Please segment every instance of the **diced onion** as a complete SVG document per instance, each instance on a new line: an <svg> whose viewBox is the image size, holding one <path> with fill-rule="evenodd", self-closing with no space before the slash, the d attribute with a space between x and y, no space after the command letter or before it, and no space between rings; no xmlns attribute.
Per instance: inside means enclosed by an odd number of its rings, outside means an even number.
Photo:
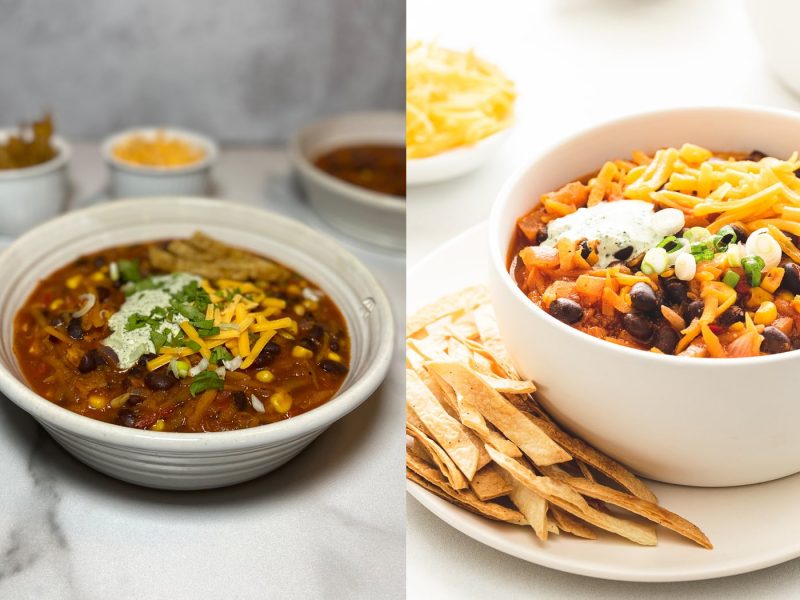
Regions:
<svg viewBox="0 0 800 600"><path fill-rule="evenodd" d="M238 369L243 362L242 356L237 356L230 360L224 360L222 361L224 368L230 371L234 371Z"/></svg>
<svg viewBox="0 0 800 600"><path fill-rule="evenodd" d="M189 370L189 376L194 377L208 368L209 364L209 359L203 358L200 362Z"/></svg>
<svg viewBox="0 0 800 600"><path fill-rule="evenodd" d="M683 254L690 252L690 245L688 241L683 238L678 238L674 241L679 244L678 248L668 253L667 257L669 266L674 266L678 258Z"/></svg>
<svg viewBox="0 0 800 600"><path fill-rule="evenodd" d="M257 412L261 413L265 413L265 407L263 403L255 394L251 394L250 400L253 407Z"/></svg>
<svg viewBox="0 0 800 600"><path fill-rule="evenodd" d="M734 267L740 267L742 257L747 255L746 254L745 246L740 242L738 243L729 245L726 251L726 258L729 266Z"/></svg>
<svg viewBox="0 0 800 600"><path fill-rule="evenodd" d="M218 376L222 379L224 379L226 375L226 368L223 366L219 366L215 371Z"/></svg>
<svg viewBox="0 0 800 600"><path fill-rule="evenodd" d="M665 208L654 213L651 222L651 226L659 235L664 236L672 235L678 232L684 227L685 219L683 212L677 209L671 208Z"/></svg>
<svg viewBox="0 0 800 600"><path fill-rule="evenodd" d="M91 293L80 294L79 299L82 301L82 305L80 309L72 314L72 318L78 318L82 317L88 313L95 305L96 301L96 296Z"/></svg>
<svg viewBox="0 0 800 600"><path fill-rule="evenodd" d="M177 363L177 357L173 357L170 361L169 365L169 369L175 377L176 379L180 379L180 375Z"/></svg>
<svg viewBox="0 0 800 600"><path fill-rule="evenodd" d="M119 278L119 269L118 265L115 261L110 263L109 268L109 274L112 281L117 281Z"/></svg>
<svg viewBox="0 0 800 600"><path fill-rule="evenodd" d="M689 281L693 279L696 273L696 262L694 257L691 254L685 253L679 256L675 264L675 274L678 279L684 281Z"/></svg>
<svg viewBox="0 0 800 600"><path fill-rule="evenodd" d="M765 265L764 270L778 266L782 256L782 249L766 228L762 228L756 230L751 233L746 242L745 246L748 255L755 256L760 256L764 261Z"/></svg>
<svg viewBox="0 0 800 600"><path fill-rule="evenodd" d="M307 287L302 290L302 295L305 299L316 302L320 300L322 296L321 292L320 292L309 287Z"/></svg>
<svg viewBox="0 0 800 600"><path fill-rule="evenodd" d="M669 262L668 255L665 249L656 247L650 249L646 252L642 261L641 268L642 272L648 275L653 274L660 274L667 269L668 263Z"/></svg>

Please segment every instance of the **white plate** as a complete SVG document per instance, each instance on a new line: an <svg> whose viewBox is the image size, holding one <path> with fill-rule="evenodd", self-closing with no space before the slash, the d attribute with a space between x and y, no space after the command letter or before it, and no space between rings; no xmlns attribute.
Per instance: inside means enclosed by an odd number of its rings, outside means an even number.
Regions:
<svg viewBox="0 0 800 600"><path fill-rule="evenodd" d="M408 481L407 491L443 521L470 537L500 551L527 561L566 572L607 579L634 581L683 581L713 578L743 573L771 566L800 556L800 474L760 485L731 488L696 488L654 483L650 486L663 505L694 522L708 535L715 547L712 551L703 549L663 528L659 528L659 544L653 548L640 547L608 533L596 541L584 541L566 534L551 537L547 543L540 543L531 529L494 522L460 509ZM444 294L483 281L487 270L486 225L480 225L455 238L441 247L409 272L407 287L408 311L412 312Z"/></svg>
<svg viewBox="0 0 800 600"><path fill-rule="evenodd" d="M406 167L407 171L406 176L408 186L431 184L455 178L465 174L477 168L494 156L498 148L507 139L510 129L505 129L484 139L472 146L453 149L431 157L426 158L408 159Z"/></svg>
<svg viewBox="0 0 800 600"><path fill-rule="evenodd" d="M1 251L11 244L13 240L13 238L6 236L0 235L0 251Z"/></svg>

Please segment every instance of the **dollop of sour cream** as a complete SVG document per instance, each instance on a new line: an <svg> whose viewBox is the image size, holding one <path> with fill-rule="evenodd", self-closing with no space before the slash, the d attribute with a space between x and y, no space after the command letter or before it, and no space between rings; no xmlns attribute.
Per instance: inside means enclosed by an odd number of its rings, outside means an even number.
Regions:
<svg viewBox="0 0 800 600"><path fill-rule="evenodd" d="M636 200L624 200L612 202L601 202L591 207L581 208L575 212L550 222L547 229L548 237L541 245L555 247L560 239L564 238L574 241L585 239L598 242L598 261L595 266L602 269L618 259L614 255L625 248L633 247L629 257L633 258L656 246L666 235L674 233L682 227L683 223L674 231L667 232L653 223L654 207L652 203Z"/></svg>
<svg viewBox="0 0 800 600"><path fill-rule="evenodd" d="M150 327L143 327L127 331L126 326L130 317L136 314L148 316L157 308L169 309L172 296L181 290L192 281L202 281L199 277L185 273L175 273L168 275L155 276L151 278L156 287L152 289L141 290L130 295L115 314L110 317L108 324L113 333L102 342L114 351L118 359L118 367L122 370L130 369L143 354L155 352L155 347L150 337ZM179 324L186 319L177 313L171 322L164 321L162 329L178 335L180 329Z"/></svg>

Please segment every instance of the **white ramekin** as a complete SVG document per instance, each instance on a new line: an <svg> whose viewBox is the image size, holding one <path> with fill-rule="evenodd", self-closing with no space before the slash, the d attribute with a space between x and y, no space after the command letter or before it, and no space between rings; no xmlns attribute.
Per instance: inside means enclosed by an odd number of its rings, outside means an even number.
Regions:
<svg viewBox="0 0 800 600"><path fill-rule="evenodd" d="M114 198L128 198L148 196L202 196L209 193L211 182L211 169L217 160L219 152L216 143L209 137L190 131L167 127L139 127L117 133L104 140L101 151L110 173L110 192ZM185 166L175 167L154 167L140 166L118 159L113 152L114 147L128 137L141 135L152 136L161 131L167 136L180 138L204 150L204 157L199 161Z"/></svg>
<svg viewBox="0 0 800 600"><path fill-rule="evenodd" d="M390 307L382 289L364 265L332 239L288 218L248 206L202 199L173 197L130 200L108 203L67 214L26 233L0 255L0 391L36 419L60 444L80 460L102 472L125 481L162 489L199 489L219 487L245 481L275 469L297 454L326 428L364 402L384 379L392 355L394 329ZM244 430L214 433L175 433L144 431L101 422L66 410L34 393L25 382L12 349L13 321L16 313L39 280L83 254L117 245L188 236L199 229L216 238L272 258L309 277L332 297L345 316L352 342L351 368L340 391L329 402L304 414L280 422Z"/></svg>
<svg viewBox="0 0 800 600"><path fill-rule="evenodd" d="M62 212L66 208L68 193L68 183L67 170L71 155L71 147L61 138L55 135L51 140L57 152L56 156L45 163L21 169L0 170L0 235L16 236ZM0 140L4 140L10 133L16 133L16 129L0 129Z"/></svg>
<svg viewBox="0 0 800 600"><path fill-rule="evenodd" d="M388 111L378 112L351 113L325 119L306 126L294 136L289 145L290 157L311 204L321 217L334 227L354 237L385 248L405 249L405 200L359 187L331 176L314 165L314 160L327 151L347 145L377 143L405 145L405 119L403 113Z"/></svg>
<svg viewBox="0 0 800 600"><path fill-rule="evenodd" d="M735 359L702 359L661 355L620 346L590 336L554 319L525 296L506 271L506 256L517 218L531 209L543 194L600 168L605 160L628 157L633 150L647 151L690 142L716 150L749 152L753 148L784 159L800 147L800 113L752 107L708 107L666 110L624 118L584 131L538 154L503 187L494 204L489 223L490 287L502 337L521 373L537 381L539 399L561 423L603 451L625 463L644 476L671 483L700 486L731 486L763 482L800 472L800 401L800 350L769 356Z"/></svg>

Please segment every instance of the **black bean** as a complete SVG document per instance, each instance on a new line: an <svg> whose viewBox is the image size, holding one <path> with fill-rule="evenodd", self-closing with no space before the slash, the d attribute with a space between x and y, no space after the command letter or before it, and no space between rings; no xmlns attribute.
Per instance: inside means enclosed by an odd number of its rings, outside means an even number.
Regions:
<svg viewBox="0 0 800 600"><path fill-rule="evenodd" d="M648 284L643 282L637 282L632 287L630 291L630 297L633 308L641 312L651 312L655 310L659 307L659 302L656 294Z"/></svg>
<svg viewBox="0 0 800 600"><path fill-rule="evenodd" d="M338 340L334 338L335 339L332 339L329 346L331 351L336 352L338 352L340 347L339 344Z"/></svg>
<svg viewBox="0 0 800 600"><path fill-rule="evenodd" d="M101 346L93 350L95 354L95 359L99 365L105 365L114 366L118 365L119 361L115 351L111 348L102 344Z"/></svg>
<svg viewBox="0 0 800 600"><path fill-rule="evenodd" d="M319 362L319 367L324 371L331 374L337 375L341 375L346 374L348 370L346 366L339 362L327 359L325 359Z"/></svg>
<svg viewBox="0 0 800 600"><path fill-rule="evenodd" d="M746 242L748 235L744 228L738 224L735 223L730 225L736 234L736 241L741 242Z"/></svg>
<svg viewBox="0 0 800 600"><path fill-rule="evenodd" d="M800 266L792 262L788 262L783 265L784 271L784 275L781 282L781 287L795 294L800 294Z"/></svg>
<svg viewBox="0 0 800 600"><path fill-rule="evenodd" d="M591 254L592 250L591 246L590 246L586 240L582 240L580 244L580 254L583 259L587 260Z"/></svg>
<svg viewBox="0 0 800 600"><path fill-rule="evenodd" d="M628 260L631 256L634 250L632 246L628 246L619 250L613 255L615 259L622 261Z"/></svg>
<svg viewBox="0 0 800 600"><path fill-rule="evenodd" d="M252 368L260 369L265 367L272 363L281 351L281 347L274 342L269 342L252 363Z"/></svg>
<svg viewBox="0 0 800 600"><path fill-rule="evenodd" d="M83 331L80 318L72 318L69 322L67 328L67 332L70 337L75 340L81 340L84 336L84 331Z"/></svg>
<svg viewBox="0 0 800 600"><path fill-rule="evenodd" d="M101 303L107 299L110 295L110 290L106 287L102 286L98 286L96 290L98 299Z"/></svg>
<svg viewBox="0 0 800 600"><path fill-rule="evenodd" d="M679 340L679 334L668 325L661 325L656 331L653 336L652 345L661 351L666 354L673 354Z"/></svg>
<svg viewBox="0 0 800 600"><path fill-rule="evenodd" d="M764 329L763 334L764 339L762 343L761 350L768 353L772 354L785 352L791 350L791 340L780 330L772 325Z"/></svg>
<svg viewBox="0 0 800 600"><path fill-rule="evenodd" d="M567 298L558 298L550 303L549 311L550 315L565 323L570 324L578 322L583 318L584 310L577 302Z"/></svg>
<svg viewBox="0 0 800 600"><path fill-rule="evenodd" d="M757 162L761 160L768 155L763 152L759 150L755 149L748 155L746 160L751 161Z"/></svg>
<svg viewBox="0 0 800 600"><path fill-rule="evenodd" d="M718 318L718 323L724 327L729 327L738 322L743 322L745 319L745 312L739 305L733 305L721 314Z"/></svg>
<svg viewBox="0 0 800 600"><path fill-rule="evenodd" d="M800 178L800 169L798 169L793 172L795 176Z"/></svg>
<svg viewBox="0 0 800 600"><path fill-rule="evenodd" d="M685 311L685 319L689 324L694 318L699 318L702 314L704 310L704 302L701 300L694 300L687 305Z"/></svg>
<svg viewBox="0 0 800 600"><path fill-rule="evenodd" d="M99 268L103 266L106 262L104 257L100 256L96 257L93 264L94 264L95 268Z"/></svg>
<svg viewBox="0 0 800 600"><path fill-rule="evenodd" d="M535 238L537 243L540 244L547 240L548 236L547 227L540 227L537 232Z"/></svg>
<svg viewBox="0 0 800 600"><path fill-rule="evenodd" d="M87 351L80 360L78 366L78 371L85 374L94 370L97 368L97 364L94 353L91 351Z"/></svg>
<svg viewBox="0 0 800 600"><path fill-rule="evenodd" d="M145 385L149 388L156 391L162 391L170 389L177 383L177 379L173 376L171 372L167 370L163 370L159 371L154 371L147 374L144 379Z"/></svg>
<svg viewBox="0 0 800 600"><path fill-rule="evenodd" d="M136 415L132 409L128 408L122 408L118 413L116 421L117 424L127 427L133 427L136 420Z"/></svg>
<svg viewBox="0 0 800 600"><path fill-rule="evenodd" d="M139 404L144 401L144 397L138 393L131 393L131 394L126 404L129 406L134 406Z"/></svg>
<svg viewBox="0 0 800 600"><path fill-rule="evenodd" d="M315 339L308 337L302 337L298 342L299 345L312 351L315 352L319 349L320 343Z"/></svg>
<svg viewBox="0 0 800 600"><path fill-rule="evenodd" d="M665 279L662 278L662 289L663 289L667 300L673 304L679 304L686 300L688 293L688 283L673 277Z"/></svg>
<svg viewBox="0 0 800 600"><path fill-rule="evenodd" d="M646 341L652 336L653 330L653 324L648 318L643 315L636 313L628 313L623 318L622 324L625 330L633 337L640 341Z"/></svg>
<svg viewBox="0 0 800 600"><path fill-rule="evenodd" d="M233 393L233 400L238 410L243 411L247 409L248 405L248 401L247 397L245 393L241 391L237 391Z"/></svg>
<svg viewBox="0 0 800 600"><path fill-rule="evenodd" d="M137 363L138 366L146 367L147 363L151 360L157 357L157 355L153 353L145 353L138 358Z"/></svg>

